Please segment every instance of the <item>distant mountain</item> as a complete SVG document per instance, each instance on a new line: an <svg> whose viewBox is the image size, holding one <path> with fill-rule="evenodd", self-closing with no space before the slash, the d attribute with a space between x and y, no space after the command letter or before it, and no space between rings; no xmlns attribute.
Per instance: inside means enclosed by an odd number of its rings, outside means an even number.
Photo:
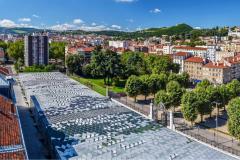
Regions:
<svg viewBox="0 0 240 160"><path fill-rule="evenodd" d="M41 32L45 30L42 29L30 28L22 28L18 27L14 28L10 28L0 27L0 34L25 34L37 32Z"/></svg>
<svg viewBox="0 0 240 160"><path fill-rule="evenodd" d="M71 31L71 33L76 34L91 34L104 35L117 37L128 38L135 38L144 37L142 38L156 36L169 35L171 36L172 35L190 34L190 32L194 30L192 27L186 24L180 24L178 25L169 27L155 28L151 28L149 29L132 32L116 31L92 31L86 32L81 30Z"/></svg>
<svg viewBox="0 0 240 160"><path fill-rule="evenodd" d="M190 26L186 24L182 23L184 24L177 24L179 25L169 27L153 28L143 30L132 32L116 31L112 30L100 31L91 31L75 30L61 31L47 30L47 32L51 32L54 33L54 32L62 34L82 34L80 35L89 34L104 35L108 36L112 36L116 38L117 39L129 39L144 38L156 36L158 37L163 35L167 35L171 36L174 35L183 36L196 35L196 37L201 36L217 36L215 35L222 36L226 36L228 32L228 28L221 28L217 27L208 29L194 29ZM41 32L45 31L43 29L29 28L8 28L0 27L0 34L26 34L36 32Z"/></svg>

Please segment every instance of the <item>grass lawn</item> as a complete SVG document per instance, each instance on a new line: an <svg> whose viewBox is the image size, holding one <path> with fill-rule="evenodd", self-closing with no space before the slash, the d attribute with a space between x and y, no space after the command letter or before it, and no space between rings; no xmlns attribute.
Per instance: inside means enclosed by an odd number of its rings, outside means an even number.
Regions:
<svg viewBox="0 0 240 160"><path fill-rule="evenodd" d="M106 86L104 84L104 80L102 79L97 79L85 78L78 76L69 76L73 79L91 88L97 92L105 96L106 94ZM120 93L124 92L124 87L121 87L111 86L110 85L109 90L114 92L116 93Z"/></svg>

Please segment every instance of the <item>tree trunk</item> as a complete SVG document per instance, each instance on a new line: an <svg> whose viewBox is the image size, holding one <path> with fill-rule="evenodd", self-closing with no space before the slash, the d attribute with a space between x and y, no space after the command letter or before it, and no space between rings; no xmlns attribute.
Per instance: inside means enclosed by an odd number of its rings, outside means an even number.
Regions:
<svg viewBox="0 0 240 160"><path fill-rule="evenodd" d="M201 113L200 118L201 116L201 122L203 122L203 115Z"/></svg>
<svg viewBox="0 0 240 160"><path fill-rule="evenodd" d="M147 96L145 94L145 102L147 100Z"/></svg>
<svg viewBox="0 0 240 160"><path fill-rule="evenodd" d="M106 78L104 76L104 83L106 86Z"/></svg>
<svg viewBox="0 0 240 160"><path fill-rule="evenodd" d="M136 95L134 98L134 102L136 103Z"/></svg>

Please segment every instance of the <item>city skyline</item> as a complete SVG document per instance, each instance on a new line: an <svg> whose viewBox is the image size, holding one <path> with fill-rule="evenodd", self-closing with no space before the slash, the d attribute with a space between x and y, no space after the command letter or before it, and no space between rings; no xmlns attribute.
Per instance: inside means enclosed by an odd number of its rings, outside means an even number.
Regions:
<svg viewBox="0 0 240 160"><path fill-rule="evenodd" d="M239 6L240 2L236 0L225 1L221 0L213 0L209 1L205 0L201 1L192 1L188 0L182 1L171 0L173 1L145 0L90 0L86 1L82 0L79 1L75 0L64 1L66 0L53 0L49 2L45 0L37 1L24 0L20 2L14 0L12 1L0 0L0 5L4 7L0 11L0 27L23 27L44 28L58 30L76 29L85 30L114 30L133 31L146 28L157 27L170 26L182 23L186 23L196 28L208 28L216 26L234 26L240 24L240 19L238 19L239 11L236 6ZM9 12L9 7L13 11L19 11L17 15L15 12Z"/></svg>

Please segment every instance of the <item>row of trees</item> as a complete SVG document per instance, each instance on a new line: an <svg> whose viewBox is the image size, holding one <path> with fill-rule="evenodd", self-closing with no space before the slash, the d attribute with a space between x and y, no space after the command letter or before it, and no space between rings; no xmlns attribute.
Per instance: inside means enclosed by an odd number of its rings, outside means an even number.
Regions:
<svg viewBox="0 0 240 160"><path fill-rule="evenodd" d="M238 139L240 139L240 98L238 97L240 94L240 83L238 80L234 80L227 84L224 84L217 86L212 85L208 80L203 80L202 82L198 83L195 89L190 91L185 91L177 81L171 81L167 83L165 90L160 90L156 95L155 99L155 103L158 104L163 103L168 110L173 107L181 106L181 110L185 119L193 124L193 123L197 118L199 114L202 122L204 115L209 115L211 118L211 114L214 108L217 107L217 115L219 115L219 109L223 107L225 111L225 107L228 106L227 110L229 118L228 121L228 129L230 134Z"/></svg>
<svg viewBox="0 0 240 160"><path fill-rule="evenodd" d="M94 51L91 58L90 63L87 63L82 55L69 55L66 60L67 67L70 73L81 74L87 77L99 78L99 77L104 79L105 84L111 85L114 79L126 79L132 75L138 76L148 74L155 74L166 73L170 71L177 73L179 70L179 65L172 63L170 57L166 56L148 55L144 55L144 53L134 52L127 52L120 55L110 50L104 50L100 47L97 47Z"/></svg>
<svg viewBox="0 0 240 160"><path fill-rule="evenodd" d="M234 80L226 85L214 86L208 82L210 81L205 80L200 83L197 86L193 91L187 92L182 96L181 103L182 111L184 118L192 123L197 119L198 113L201 117L201 122L203 119L203 115L205 115L209 114L211 118L211 114L214 108L217 106L218 113L220 108L224 108L225 110L225 107L231 99L232 99L240 95L240 83L238 80Z"/></svg>
<svg viewBox="0 0 240 160"><path fill-rule="evenodd" d="M129 77L125 86L125 90L129 97L134 97L134 98L136 102L136 97L139 95L144 95L146 101L146 97L151 94L155 96L156 92L157 93L156 98L157 104L158 102L160 103L164 98L164 103L167 98L169 101L174 99L182 95L184 89L181 88L185 87L188 82L189 76L185 73L181 74L169 73L171 74L162 73L160 74L144 75L140 76L136 76L134 75ZM165 90L167 91L166 95L162 95L165 94ZM168 106L168 102L164 105ZM175 101L170 104L174 103L174 107L176 99Z"/></svg>

